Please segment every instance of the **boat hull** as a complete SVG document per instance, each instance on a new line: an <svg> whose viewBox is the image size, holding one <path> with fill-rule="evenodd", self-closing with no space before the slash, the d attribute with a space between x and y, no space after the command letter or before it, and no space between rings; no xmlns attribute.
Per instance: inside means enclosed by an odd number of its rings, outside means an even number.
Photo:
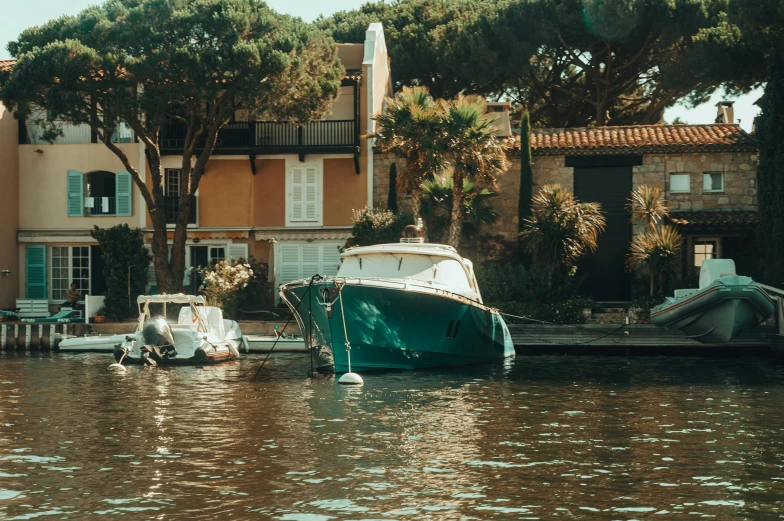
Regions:
<svg viewBox="0 0 784 521"><path fill-rule="evenodd" d="M723 344L728 343L742 333L758 325L766 320L773 314L775 307L775 300L748 277L729 275L718 279L708 286L692 294L679 298L671 299L651 310L651 320L653 324L671 329L679 330L689 337L703 343Z"/></svg>
<svg viewBox="0 0 784 521"><path fill-rule="evenodd" d="M338 372L428 368L466 365L500 360L514 355L514 349L508 329L500 315L487 307L432 291L427 292L402 284L381 286L365 281L354 283L341 281L342 299L334 281L328 279L311 285L292 283L282 286L281 295L294 313L309 345L315 368Z"/></svg>

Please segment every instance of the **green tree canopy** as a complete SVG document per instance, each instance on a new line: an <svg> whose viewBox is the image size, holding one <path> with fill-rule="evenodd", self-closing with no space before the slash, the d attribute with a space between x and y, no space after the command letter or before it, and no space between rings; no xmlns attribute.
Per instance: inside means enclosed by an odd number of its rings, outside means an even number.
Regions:
<svg viewBox="0 0 784 521"><path fill-rule="evenodd" d="M503 96L529 108L534 125L554 127L660 123L664 110L680 101L703 103L722 81L708 71L704 59L707 42L695 38L701 31L721 25L729 0L553 0L401 0L392 5L380 2L367 4L359 10L339 13L319 23L339 41L361 42L367 22L374 19L384 22L395 78L400 85L425 85L434 97L450 98L460 93L476 93L491 97ZM754 80L735 83L736 90L747 90Z"/></svg>
<svg viewBox="0 0 784 521"><path fill-rule="evenodd" d="M7 47L18 63L9 71L0 72L0 101L22 117L90 124L107 147L118 156L134 180L147 205L154 229L153 250L160 291L181 291L187 221L191 203L221 127L229 121L237 110L246 110L251 114L301 122L319 118L328 111L338 92L343 71L334 43L316 28L300 20L275 13L259 0L110 0L102 5L88 8L76 16L65 16L24 32ZM177 121L185 128L182 150L180 200L171 261L168 257L165 208L159 139L164 124ZM130 126L147 149L151 185L110 137L120 121ZM53 137L58 131L51 125L46 136Z"/></svg>

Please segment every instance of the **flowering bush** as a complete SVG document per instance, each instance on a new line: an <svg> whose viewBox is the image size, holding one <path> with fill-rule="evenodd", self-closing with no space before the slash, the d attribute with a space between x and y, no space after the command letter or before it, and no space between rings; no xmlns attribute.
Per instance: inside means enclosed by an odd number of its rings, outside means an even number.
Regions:
<svg viewBox="0 0 784 521"><path fill-rule="evenodd" d="M241 259L235 262L224 260L217 262L211 270L206 269L202 271L203 285L200 291L207 299L209 305L222 307L234 301L238 293L248 286L254 274L250 264Z"/></svg>

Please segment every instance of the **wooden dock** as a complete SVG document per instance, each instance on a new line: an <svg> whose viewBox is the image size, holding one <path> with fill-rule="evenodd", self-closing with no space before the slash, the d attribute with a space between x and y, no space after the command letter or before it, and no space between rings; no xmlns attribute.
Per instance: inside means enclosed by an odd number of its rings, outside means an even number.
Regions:
<svg viewBox="0 0 784 521"><path fill-rule="evenodd" d="M508 324L516 352L522 355L540 355L553 354L578 355L705 356L771 356L778 352L780 342L775 326L761 326L742 335L729 344L703 344L687 337L680 333L648 324L590 324L580 325Z"/></svg>

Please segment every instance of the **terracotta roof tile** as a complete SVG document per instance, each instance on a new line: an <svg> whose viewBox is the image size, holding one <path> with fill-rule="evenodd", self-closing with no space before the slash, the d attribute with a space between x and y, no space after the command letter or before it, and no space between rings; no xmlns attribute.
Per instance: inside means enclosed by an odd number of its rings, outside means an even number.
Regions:
<svg viewBox="0 0 784 521"><path fill-rule="evenodd" d="M734 211L693 211L673 212L669 220L680 228L687 230L690 229L700 230L711 229L753 229L758 223L757 211L746 211L736 210Z"/></svg>
<svg viewBox="0 0 784 521"><path fill-rule="evenodd" d="M0 60L0 70L4 70L9 69L16 63L16 60Z"/></svg>
<svg viewBox="0 0 784 521"><path fill-rule="evenodd" d="M748 134L735 124L706 124L702 125L651 125L604 127L546 129L536 128L532 130L531 141L532 152L536 155L558 155L619 154L641 152L656 153L695 151L742 150L756 150L757 145L754 137ZM507 145L513 149L520 149L520 139L518 135L507 139Z"/></svg>

